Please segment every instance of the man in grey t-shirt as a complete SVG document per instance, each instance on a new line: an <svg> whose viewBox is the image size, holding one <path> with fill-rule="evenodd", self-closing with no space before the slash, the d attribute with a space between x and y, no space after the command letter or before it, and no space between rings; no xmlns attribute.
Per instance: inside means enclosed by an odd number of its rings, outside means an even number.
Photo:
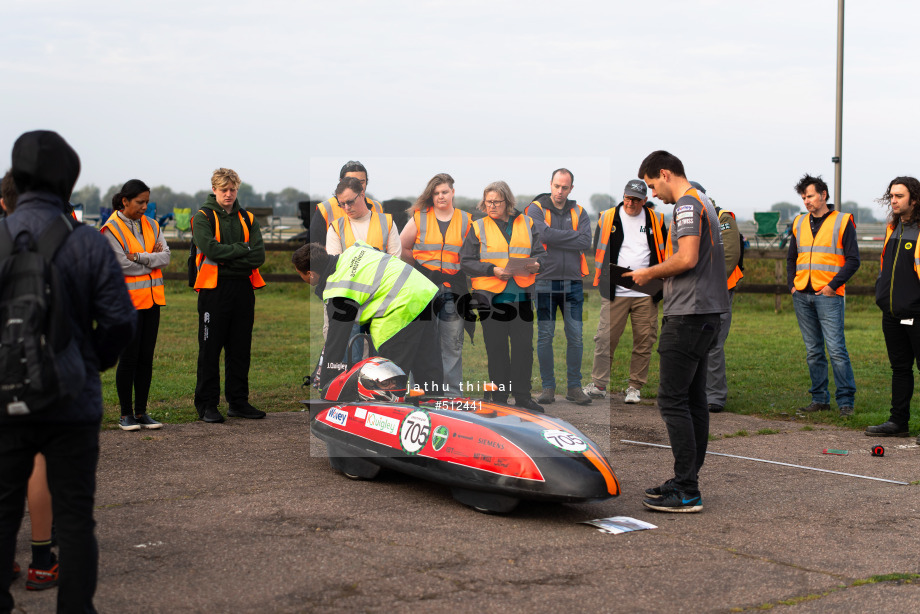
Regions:
<svg viewBox="0 0 920 614"><path fill-rule="evenodd" d="M655 277L664 279L664 314L659 342L660 368L658 405L667 429L674 458L674 477L657 486L646 490L645 506L658 511L675 512L698 512L703 508L698 483L698 473L703 464L708 443L709 423L706 389L708 351L718 335L721 314L729 309L724 257L717 214L709 199L689 184L680 160L666 151L655 151L643 160L638 173L661 202L674 205L664 263L625 274L642 286Z"/></svg>

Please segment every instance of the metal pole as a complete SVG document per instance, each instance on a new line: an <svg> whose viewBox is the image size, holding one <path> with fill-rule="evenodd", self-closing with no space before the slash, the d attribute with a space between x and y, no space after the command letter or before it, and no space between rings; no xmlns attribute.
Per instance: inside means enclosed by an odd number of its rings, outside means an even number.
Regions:
<svg viewBox="0 0 920 614"><path fill-rule="evenodd" d="M842 114L843 102L844 24L844 0L838 0L838 29L837 52L837 79L836 102L836 125L835 154L832 160L835 166L834 197L837 211L841 211L843 202L841 192L841 185L842 165L841 161L842 153Z"/></svg>

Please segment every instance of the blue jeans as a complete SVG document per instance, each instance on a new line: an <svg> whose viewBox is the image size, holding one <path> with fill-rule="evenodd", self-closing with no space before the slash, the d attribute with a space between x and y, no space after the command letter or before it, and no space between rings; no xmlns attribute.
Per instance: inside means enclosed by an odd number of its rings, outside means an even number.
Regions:
<svg viewBox="0 0 920 614"><path fill-rule="evenodd" d="M566 352L567 388L581 387L581 369L583 350L582 327L582 314L584 299L582 282L578 280L539 280L535 282L538 329L537 353L539 364L542 387L555 389L556 385L554 370L553 340L558 307L562 312L567 345Z"/></svg>
<svg viewBox="0 0 920 614"><path fill-rule="evenodd" d="M806 358L812 385L809 391L815 403L829 403L828 382L828 366L825 354L825 346L832 365L836 389L836 400L839 407L854 406L856 388L855 380L845 342L844 325L845 302L842 296L829 297L808 292L798 292L793 293L793 302L799 326L806 349Z"/></svg>
<svg viewBox="0 0 920 614"><path fill-rule="evenodd" d="M458 312L457 307L458 296L449 290L442 287L435 299L435 305L441 307L433 314L440 341L443 375L443 388L440 392L442 396L455 398L460 396L460 386L462 374L462 355L464 328L464 320Z"/></svg>

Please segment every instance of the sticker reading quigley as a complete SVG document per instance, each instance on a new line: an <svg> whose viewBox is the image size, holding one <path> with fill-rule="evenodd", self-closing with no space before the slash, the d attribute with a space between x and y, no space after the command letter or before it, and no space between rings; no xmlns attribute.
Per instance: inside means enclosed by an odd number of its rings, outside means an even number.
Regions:
<svg viewBox="0 0 920 614"><path fill-rule="evenodd" d="M334 423L338 424L344 427L347 423L348 413L340 408L333 407L328 410L327 415L327 420Z"/></svg>
<svg viewBox="0 0 920 614"><path fill-rule="evenodd" d="M571 452L584 452L588 447L585 441L578 437L566 431L560 430L544 430L543 435L544 439L554 446L561 449Z"/></svg>
<svg viewBox="0 0 920 614"><path fill-rule="evenodd" d="M449 436L449 431L447 427L441 424L440 426L436 427L433 433L432 444L432 448L436 451L440 451L447 441Z"/></svg>
<svg viewBox="0 0 920 614"><path fill-rule="evenodd" d="M423 410L417 410L410 413L402 422L399 433L400 443L401 447L407 454L414 455L418 453L424 446L427 442L431 431L431 421L428 412Z"/></svg>
<svg viewBox="0 0 920 614"><path fill-rule="evenodd" d="M381 415L368 411L365 420L365 427L394 435L398 434L399 428L399 422L397 419Z"/></svg>
<svg viewBox="0 0 920 614"><path fill-rule="evenodd" d="M687 211L693 211L694 209L694 205L690 204L688 205L683 205L675 208L674 212L679 213Z"/></svg>

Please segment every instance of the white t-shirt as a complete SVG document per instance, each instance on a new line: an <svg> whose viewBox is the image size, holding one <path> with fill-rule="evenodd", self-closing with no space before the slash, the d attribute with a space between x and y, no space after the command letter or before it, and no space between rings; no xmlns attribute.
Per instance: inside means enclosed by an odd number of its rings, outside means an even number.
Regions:
<svg viewBox="0 0 920 614"><path fill-rule="evenodd" d="M617 265L633 270L648 267L650 260L650 252L648 244L645 211L644 207L635 217L626 213L625 208L620 208L620 218L624 237L623 242L618 254ZM619 297L639 297L647 295L637 291L617 286L614 294Z"/></svg>
<svg viewBox="0 0 920 614"><path fill-rule="evenodd" d="M366 216L357 220L351 218L350 222L353 234L357 240L366 241L369 230L371 218L371 214L369 211ZM394 222L386 241L386 253L399 258L402 248L397 228ZM341 254L343 251L340 239L334 230L330 228L327 231L326 246L327 252L331 255Z"/></svg>

